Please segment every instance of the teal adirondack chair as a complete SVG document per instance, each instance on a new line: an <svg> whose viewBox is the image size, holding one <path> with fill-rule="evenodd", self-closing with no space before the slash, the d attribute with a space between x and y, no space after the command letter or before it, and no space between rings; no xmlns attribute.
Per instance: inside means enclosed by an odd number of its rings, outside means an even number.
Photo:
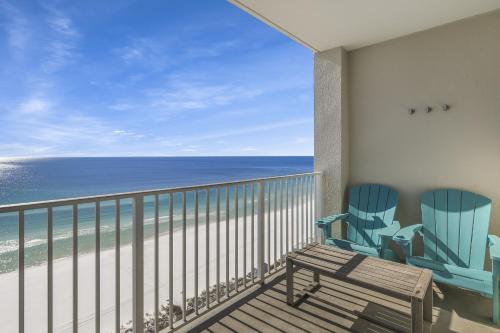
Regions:
<svg viewBox="0 0 500 333"><path fill-rule="evenodd" d="M319 219L316 223L318 227L322 229L326 244L367 255L384 258L394 258L392 251L388 249L388 242L396 233L400 228L399 222L394 221L394 217L399 195L396 191L386 186L377 184L364 184L366 185L356 186L351 188L349 196L349 204L348 213L338 214ZM347 222L347 240L332 238L331 229L332 224L341 221Z"/></svg>
<svg viewBox="0 0 500 333"><path fill-rule="evenodd" d="M493 299L493 322L499 323L498 276L500 272L500 238L488 234L491 206L491 200L481 195L465 191L450 189L442 189L423 193L421 200L422 224L412 225L401 229L392 239L404 249L408 264L433 270L433 280L473 291ZM412 252L412 240L417 232L423 237L424 251L424 256L414 256ZM484 271L484 263L487 245L489 247L492 264L492 272Z"/></svg>

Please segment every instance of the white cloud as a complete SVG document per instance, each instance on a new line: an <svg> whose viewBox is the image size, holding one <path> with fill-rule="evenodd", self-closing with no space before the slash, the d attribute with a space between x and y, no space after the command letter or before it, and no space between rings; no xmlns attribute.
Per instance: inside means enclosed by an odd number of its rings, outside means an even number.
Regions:
<svg viewBox="0 0 500 333"><path fill-rule="evenodd" d="M187 57L192 58L206 58L215 57L221 55L225 53L230 49L234 49L241 45L240 41L236 40L227 40L229 41L215 42L211 43L207 43L203 45L196 45L184 48L183 52L184 52Z"/></svg>
<svg viewBox="0 0 500 333"><path fill-rule="evenodd" d="M126 63L130 63L136 60L140 60L143 59L143 52L141 49L129 47L127 47L122 49L122 53L121 57Z"/></svg>
<svg viewBox="0 0 500 333"><path fill-rule="evenodd" d="M31 32L28 19L23 15L23 13L10 3L6 1L0 1L0 9L3 13L6 19L5 22L5 28L7 33L8 43L11 49L14 54L18 55L24 52L29 43L31 36Z"/></svg>
<svg viewBox="0 0 500 333"><path fill-rule="evenodd" d="M213 107L228 105L236 101L242 101L251 99L262 94L262 90L244 86L239 86L235 84L212 84L200 81L192 80L194 81L184 80L174 77L166 89L153 89L146 92L149 102L149 106L160 111L171 111L194 110L205 109Z"/></svg>
<svg viewBox="0 0 500 333"><path fill-rule="evenodd" d="M77 37L80 35L78 31L74 28L72 20L67 17L61 16L57 17L49 18L48 22L54 31L62 35L70 37Z"/></svg>
<svg viewBox="0 0 500 333"><path fill-rule="evenodd" d="M132 38L129 45L117 49L113 52L120 57L127 66L137 66L156 71L162 71L169 65L171 60L168 55L169 55L167 41L163 40L155 40L148 38Z"/></svg>
<svg viewBox="0 0 500 333"><path fill-rule="evenodd" d="M50 39L46 47L47 57L42 65L42 69L46 72L50 73L55 72L68 65L74 63L76 59L79 55L77 51L77 43L81 36L80 32L75 28L71 19L58 10L49 7L48 10L53 14L46 20L52 32Z"/></svg>
<svg viewBox="0 0 500 333"><path fill-rule="evenodd" d="M113 130L111 133L116 136L129 137L133 138L137 138L139 139L144 137L144 135L136 133L132 131L122 130Z"/></svg>
<svg viewBox="0 0 500 333"><path fill-rule="evenodd" d="M308 137L298 137L293 140L294 145L295 144L301 144L310 143L312 140L312 138Z"/></svg>
<svg viewBox="0 0 500 333"><path fill-rule="evenodd" d="M191 142L204 141L224 138L238 136L255 133L268 131L276 129L283 128L291 127L299 125L308 124L312 122L312 118L298 118L294 119L290 119L286 121L277 122L246 127L237 128L232 130L227 130L214 132L205 134L198 136L191 136L185 141Z"/></svg>
<svg viewBox="0 0 500 333"><path fill-rule="evenodd" d="M18 111L24 114L28 114L43 115L49 112L50 110L51 104L47 99L36 97L32 98L31 98L24 102L19 105Z"/></svg>

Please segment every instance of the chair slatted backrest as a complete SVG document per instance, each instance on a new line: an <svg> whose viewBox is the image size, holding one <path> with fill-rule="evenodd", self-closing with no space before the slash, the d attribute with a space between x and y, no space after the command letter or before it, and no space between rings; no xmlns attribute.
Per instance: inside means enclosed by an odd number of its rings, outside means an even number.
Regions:
<svg viewBox="0 0 500 333"><path fill-rule="evenodd" d="M398 200L399 194L389 187L377 184L367 184L358 186L351 188L349 196L349 212L350 214L348 222L347 239L360 245L366 246L375 247L380 245L380 240L376 232L378 228L379 230L393 224L396 207Z"/></svg>
<svg viewBox="0 0 500 333"><path fill-rule="evenodd" d="M435 261L467 268L484 269L484 265L491 208L491 200L481 195L471 192L452 189L441 189L427 192L422 195L421 207L424 241L424 256Z"/></svg>

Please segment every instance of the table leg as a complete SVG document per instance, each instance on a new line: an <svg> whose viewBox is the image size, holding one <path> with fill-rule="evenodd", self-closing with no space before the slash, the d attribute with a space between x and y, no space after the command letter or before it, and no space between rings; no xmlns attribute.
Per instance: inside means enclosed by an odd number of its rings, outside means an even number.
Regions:
<svg viewBox="0 0 500 333"><path fill-rule="evenodd" d="M423 304L423 319L429 322L432 323L433 299L433 290L432 286L433 286L432 280L431 280L428 286L424 297Z"/></svg>
<svg viewBox="0 0 500 333"><path fill-rule="evenodd" d="M423 300L415 297L411 297L411 332L414 333L423 333Z"/></svg>
<svg viewBox="0 0 500 333"><path fill-rule="evenodd" d="M293 306L294 304L294 298L293 277L293 261L287 257L286 262L286 267L287 295L287 304Z"/></svg>

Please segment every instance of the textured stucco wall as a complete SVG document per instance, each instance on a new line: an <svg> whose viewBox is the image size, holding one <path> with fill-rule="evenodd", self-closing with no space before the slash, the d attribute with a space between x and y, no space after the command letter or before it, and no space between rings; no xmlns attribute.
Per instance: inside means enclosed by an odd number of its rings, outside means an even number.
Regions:
<svg viewBox="0 0 500 333"><path fill-rule="evenodd" d="M315 54L314 69L314 95L315 113L314 130L315 136L314 157L315 171L321 171L323 179L323 199L322 206L324 215L342 211L344 198L344 191L347 185L349 170L348 141L348 73L347 52L341 48L337 48L328 51ZM333 230L334 234L338 234L341 230L338 228Z"/></svg>
<svg viewBox="0 0 500 333"><path fill-rule="evenodd" d="M376 182L391 185L401 193L397 215L403 226L420 222L419 199L423 191L443 187L450 187L475 191L493 199L492 219L490 231L500 235L500 11L491 13L350 52L349 57L349 90L350 184ZM442 103L451 104L451 110L444 112L439 109ZM417 113L411 117L406 110L411 107L417 107ZM423 110L426 105L434 106L434 111L428 114ZM337 137L332 135L331 142L336 143Z"/></svg>

